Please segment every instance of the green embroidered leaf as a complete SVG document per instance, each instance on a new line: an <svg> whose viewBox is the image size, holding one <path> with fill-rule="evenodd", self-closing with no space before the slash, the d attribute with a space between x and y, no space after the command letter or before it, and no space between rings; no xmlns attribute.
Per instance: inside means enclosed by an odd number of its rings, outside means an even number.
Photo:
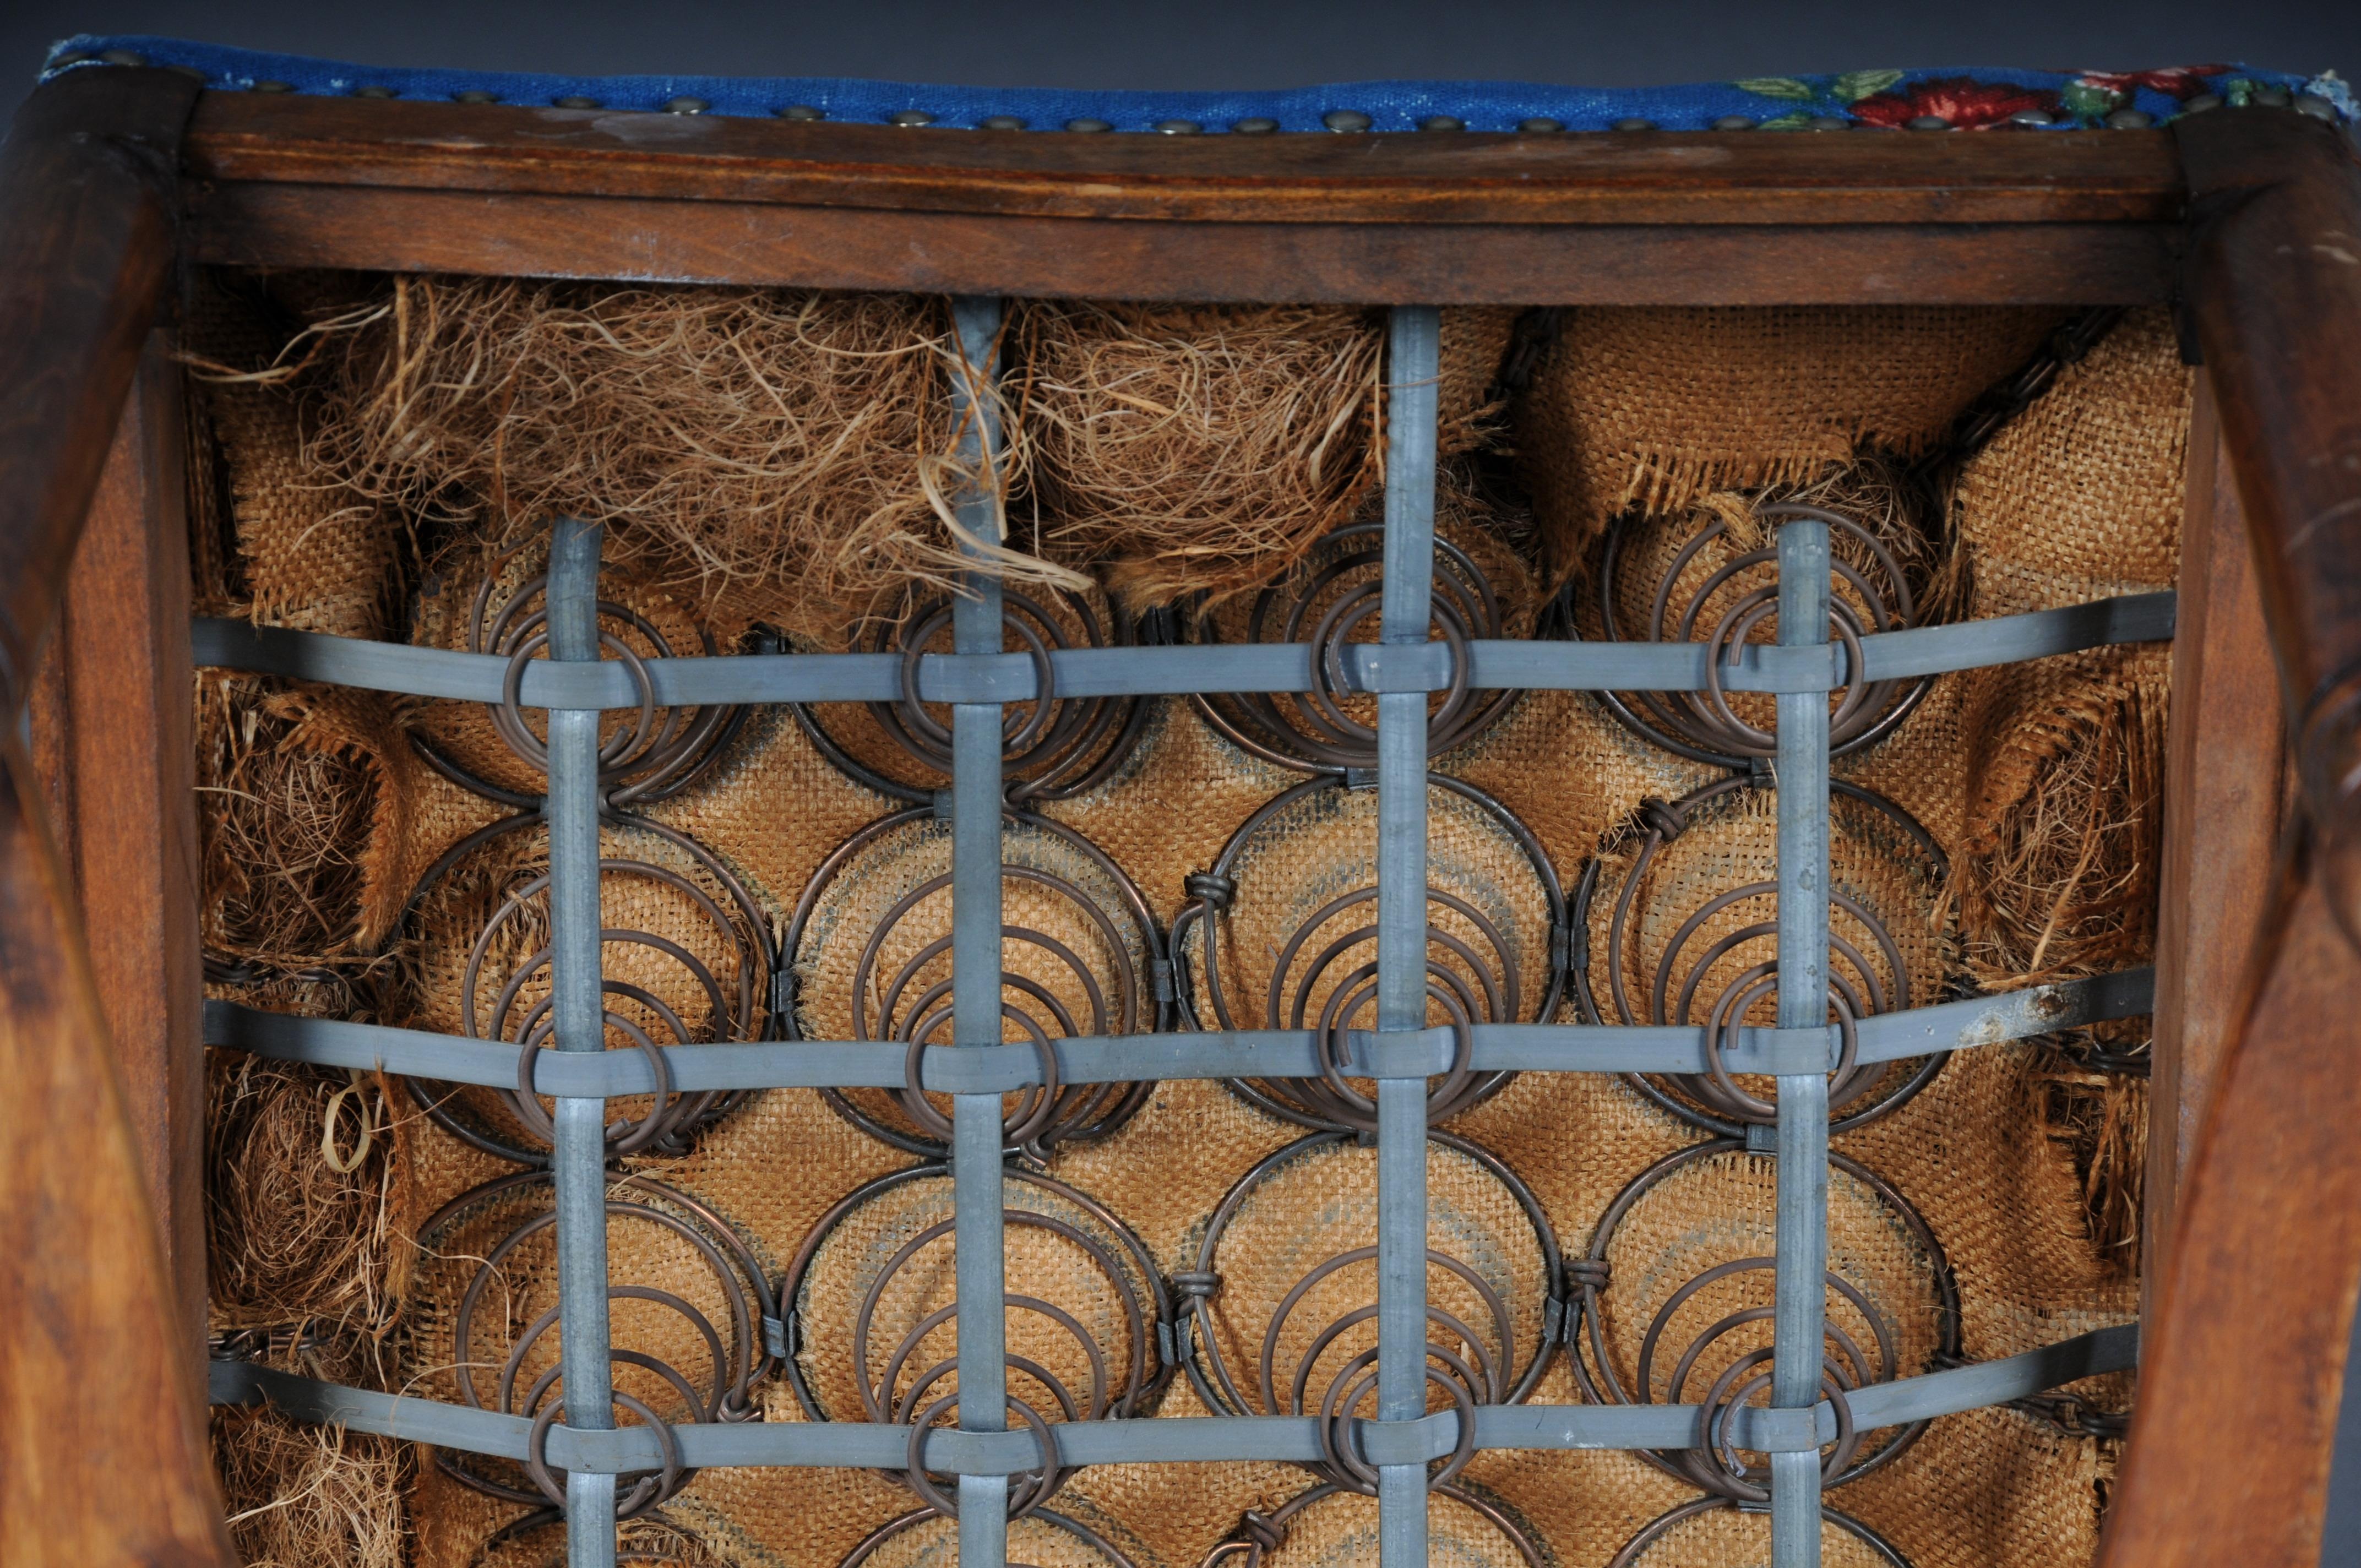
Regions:
<svg viewBox="0 0 2361 1568"><path fill-rule="evenodd" d="M2064 105L2070 112L2079 116L2096 117L2110 112L2121 103L2122 95L2111 90L2075 82L2065 87L2061 95Z"/></svg>
<svg viewBox="0 0 2361 1568"><path fill-rule="evenodd" d="M1816 96L1813 88L1803 81L1790 77L1767 77L1739 80L1731 84L1741 90L1762 96L1782 99L1809 101Z"/></svg>
<svg viewBox="0 0 2361 1568"><path fill-rule="evenodd" d="M1898 70L1853 71L1839 74L1833 81L1833 94L1842 103L1850 104L1890 89L1902 80L1904 72Z"/></svg>
<svg viewBox="0 0 2361 1568"><path fill-rule="evenodd" d="M1804 129L1810 126L1813 116L1803 111L1797 110L1758 122L1757 129L1766 131Z"/></svg>
<svg viewBox="0 0 2361 1568"><path fill-rule="evenodd" d="M2250 79L2236 76L2224 83L2224 95L2231 107L2244 107L2248 105L2257 84Z"/></svg>

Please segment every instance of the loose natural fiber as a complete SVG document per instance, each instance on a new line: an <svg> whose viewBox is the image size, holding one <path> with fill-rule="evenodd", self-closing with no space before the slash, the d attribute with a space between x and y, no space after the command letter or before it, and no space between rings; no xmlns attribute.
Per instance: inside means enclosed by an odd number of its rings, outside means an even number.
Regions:
<svg viewBox="0 0 2361 1568"><path fill-rule="evenodd" d="M411 1530L405 1497L417 1469L411 1447L385 1437L348 1433L340 1426L301 1423L267 1407L215 1407L210 1417L211 1443L232 1541L245 1568L403 1568L410 1559ZM377 1355L366 1340L317 1336L306 1330L257 1337L244 1351L279 1369L361 1387L383 1387Z"/></svg>
<svg viewBox="0 0 2361 1568"><path fill-rule="evenodd" d="M391 931L407 891L388 859L408 827L412 766L389 700L377 694L205 670L197 678L198 789L212 809L200 812L203 875L202 938L210 949L283 970L365 963Z"/></svg>
<svg viewBox="0 0 2361 1568"><path fill-rule="evenodd" d="M2136 1277L2140 1265L2146 1155L2149 1135L2149 1086L2147 1078L2085 1066L2061 1051L2040 1073L2046 1124L2049 1137L2069 1154L2078 1175L2090 1238L2110 1263Z"/></svg>
<svg viewBox="0 0 2361 1568"><path fill-rule="evenodd" d="M1623 510L1674 513L1710 490L1811 482L1868 447L1912 456L1925 450L1979 393L2028 359L2059 318L2056 310L2018 308L1782 306L1565 309L1515 411L1521 469L1532 490L1555 581L1575 574L1601 527Z"/></svg>
<svg viewBox="0 0 2361 1568"><path fill-rule="evenodd" d="M1987 985L2116 968L2142 961L2151 949L2161 824L2159 803L2169 650L2134 646L1971 674L1960 680L1958 732L1927 738L1932 748L1979 759L1965 784L1964 838L1954 865L1964 953L1971 968ZM2191 386L2169 312L2136 311L1963 470L1958 488L1959 528L1972 565L1976 615L2009 614L2171 587L2177 572Z"/></svg>
<svg viewBox="0 0 2361 1568"><path fill-rule="evenodd" d="M309 456L356 491L433 521L471 523L494 535L564 514L609 525L609 559L697 606L726 641L758 620L835 647L854 624L917 580L948 587L972 544L1007 577L1070 584L1071 575L986 539L961 539L949 499L962 480L948 388L958 351L939 302L908 296L403 277L391 280L384 312L351 335L335 359L335 384ZM999 488L1001 473L967 476Z"/></svg>
<svg viewBox="0 0 2361 1568"><path fill-rule="evenodd" d="M219 1409L212 1416L212 1445L233 1543L245 1568L403 1568L409 1536L402 1497L411 1466L403 1445L381 1437L348 1433L339 1426L300 1423L273 1410Z"/></svg>
<svg viewBox="0 0 2361 1568"><path fill-rule="evenodd" d="M1160 604L1190 593L1215 601L1261 585L1301 558L1324 532L1351 519L1367 490L1383 480L1384 324L1373 313L1338 306L1185 306L1038 302L1023 306L1017 323L1024 374L1017 398L1034 456L1035 527L1044 552L1060 559L1106 564L1111 587L1135 608ZM1510 312L1445 312L1441 449L1447 454L1482 444L1494 406L1487 397L1507 340Z"/></svg>
<svg viewBox="0 0 2361 1568"><path fill-rule="evenodd" d="M242 609L261 622L351 637L383 637L406 581L410 541L397 520L371 496L347 488L320 466L309 444L320 423L323 373L314 363L319 345L367 323L373 312L324 306L324 317L307 329L301 314L255 280L205 270L196 274L183 309L182 341L197 395L191 400L200 524L225 510L236 538L236 572L222 560L217 529L201 532L193 555L212 593L239 595L243 605L210 604L207 609Z"/></svg>
<svg viewBox="0 0 2361 1568"><path fill-rule="evenodd" d="M2063 693L2013 738L2018 754L2036 761L2023 794L1967 844L1959 882L1963 959L1986 988L2016 986L2057 976L2099 972L2141 961L2153 948L2161 835L2162 712L2136 685L2089 683Z"/></svg>
<svg viewBox="0 0 2361 1568"><path fill-rule="evenodd" d="M209 1318L215 1330L262 1327L296 1321L320 1321L356 1331L380 1329L393 1311L392 1141L390 1103L381 1080L215 1050L207 1058L206 1179Z"/></svg>

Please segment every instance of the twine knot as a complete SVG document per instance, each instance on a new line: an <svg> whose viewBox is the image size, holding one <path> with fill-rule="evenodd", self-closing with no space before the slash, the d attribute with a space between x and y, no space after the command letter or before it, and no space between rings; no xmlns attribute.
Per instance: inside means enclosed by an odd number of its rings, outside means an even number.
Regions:
<svg viewBox="0 0 2361 1568"><path fill-rule="evenodd" d="M1285 1543L1286 1531L1257 1510L1247 1509L1241 1519L1238 1533L1263 1552L1274 1552Z"/></svg>
<svg viewBox="0 0 2361 1568"><path fill-rule="evenodd" d="M1689 825L1688 814L1680 807L1662 798L1651 796L1642 799L1638 809L1639 817L1650 831L1667 842L1678 837Z"/></svg>
<svg viewBox="0 0 2361 1568"><path fill-rule="evenodd" d="M1580 1257L1566 1260L1563 1265L1564 1274L1568 1285L1594 1290L1603 1290L1609 1285L1611 1271L1609 1263L1604 1258Z"/></svg>
<svg viewBox="0 0 2361 1568"><path fill-rule="evenodd" d="M1213 913L1224 913L1234 905L1238 886L1235 878L1211 872L1195 872L1184 877L1184 892Z"/></svg>

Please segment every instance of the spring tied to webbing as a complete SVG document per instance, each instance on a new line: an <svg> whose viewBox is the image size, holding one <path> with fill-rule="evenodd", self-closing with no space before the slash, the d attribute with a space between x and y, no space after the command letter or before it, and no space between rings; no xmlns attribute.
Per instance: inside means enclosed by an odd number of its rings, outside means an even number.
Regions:
<svg viewBox="0 0 2361 1568"><path fill-rule="evenodd" d="M1003 1231L1030 1231L1079 1255L1113 1305L1124 1336L1120 1359L1084 1322L1094 1310L1079 1299L1058 1300L1044 1293L1009 1291L1003 1296L1005 1310L1049 1324L1087 1371L1080 1387L1038 1355L1005 1352L1004 1366L1041 1391L1039 1398L1005 1391L1006 1410L1034 1434L1043 1462L1011 1478L1009 1518L1031 1516L1056 1494L1066 1478L1054 1428L1060 1423L1142 1415L1174 1370L1164 1355L1170 1314L1160 1275L1145 1245L1107 1207L1055 1178L1012 1167L1005 1179L1025 1185L1080 1219L1038 1208L1003 1207ZM955 1349L928 1359L927 1343L939 1333L957 1333L957 1295L917 1317L897 1334L884 1320L887 1302L923 1290L960 1245L955 1217L918 1225L881 1262L860 1261L866 1276L846 1339L830 1334L829 1343L846 1344L862 1420L908 1427L907 1465L889 1474L937 1515L957 1514L956 1486L926 1469L926 1437L958 1414L960 1360ZM789 1343L813 1341L809 1299L822 1268L825 1245L849 1219L895 1193L924 1183L950 1187L949 1168L937 1163L888 1173L848 1195L814 1226L779 1283L777 1299L787 1307ZM784 1367L800 1406L813 1420L841 1419L822 1401L809 1368L790 1355ZM881 1328L893 1344L880 1360Z"/></svg>
<svg viewBox="0 0 2361 1568"><path fill-rule="evenodd" d="M602 929L602 943L657 954L680 968L688 993L707 1004L703 1018L691 1017L654 990L611 977L602 981L603 992L637 1007L641 1017L608 1008L604 1023L645 1054L653 1075L653 1099L645 1116L607 1128L609 1156L684 1153L690 1139L748 1097L742 1090L675 1093L661 1046L759 1040L769 1033L774 959L768 917L744 882L694 837L634 810L676 794L708 771L743 725L744 708L658 709L648 663L623 633L638 636L658 659L674 656L662 629L629 605L601 598L599 641L630 674L640 698L633 715L598 752L602 827L613 835L648 837L697 874L633 856L606 855L598 862L602 891L625 879L653 884L699 917L729 957L727 981L689 947L657 932L621 925ZM517 1089L501 1092L514 1119L539 1148L477 1125L458 1113L450 1087L410 1079L410 1094L432 1118L473 1147L523 1165L544 1162L554 1128L532 1084L541 1049L555 1043L552 998L523 999L553 962L546 942L528 951L510 968L485 1016L478 993L508 933L545 920L549 877L544 872L509 890L471 942L461 992L462 1028L473 1037L515 1039L522 1046ZM524 579L495 615L489 608L500 574L494 570L477 589L468 621L470 650L507 658L501 703L486 705L494 730L517 759L545 775L549 754L520 701L524 673L549 644L545 574ZM426 870L410 896L407 917L413 921L431 893L495 839L545 826L545 802L491 784L413 736L420 755L453 783L517 811L463 838Z"/></svg>
<svg viewBox="0 0 2361 1568"><path fill-rule="evenodd" d="M1261 692L1192 698L1200 713L1219 734L1246 752L1293 771L1331 773L1376 766L1378 731L1346 707L1357 697L1349 674L1350 646L1357 634L1367 634L1382 610L1382 524L1356 522L1323 537L1308 565L1259 592L1246 619L1244 639L1249 643L1309 641L1312 650L1312 689L1278 696ZM1471 640L1506 636L1507 620L1499 593L1471 554L1446 538L1436 540L1431 624L1449 651L1451 683L1429 711L1427 751L1436 756L1467 744L1499 722L1521 694L1511 690L1476 691L1469 686ZM1217 640L1213 619L1201 613L1196 632L1201 641Z"/></svg>
<svg viewBox="0 0 2361 1568"><path fill-rule="evenodd" d="M1171 1005L1164 941L1142 894L1111 858L1071 828L1010 807L1005 818L1011 827L1041 836L1103 884L1104 897L1048 865L1002 861L1003 884L1048 894L1099 949L1099 961L1040 926L1004 922L1001 1015L1032 1045L1041 1082L1020 1091L1004 1115L1003 1147L1044 1158L1058 1146L1102 1140L1127 1122L1155 1089L1152 1081L1062 1084L1055 1041L1150 1032L1169 1025ZM953 1045L952 935L945 914L954 877L947 871L919 880L873 921L862 942L847 993L852 1038L906 1043L905 1084L894 1093L910 1129L883 1122L839 1088L820 1091L838 1113L880 1141L931 1159L945 1156L952 1135L951 1120L928 1098L922 1075L928 1047ZM930 806L891 814L858 832L827 857L806 885L784 943L798 967L812 963L811 943L821 903L867 850L936 820ZM1008 960L1023 954L1082 1000L1080 1014L1054 985ZM802 1038L805 1025L789 1011L784 1022L788 1038ZM909 950L897 963L886 955L899 946Z"/></svg>
<svg viewBox="0 0 2361 1568"><path fill-rule="evenodd" d="M675 795L719 756L727 739L744 722L745 710L738 706L659 709L647 664L624 636L602 623L598 631L599 645L629 672L639 698L631 719L602 744L598 754L600 796L609 808L618 810ZM469 620L469 652L505 657L501 702L486 706L495 731L520 760L544 775L548 769L547 743L531 726L520 700L525 672L549 647L546 573L522 582L496 615L487 616L499 574L489 572L472 601ZM657 658L672 658L675 652L660 629L643 614L620 602L601 598L595 605L599 621L617 624L644 639ZM719 652L709 634L700 634L705 655ZM433 759L448 772L453 765L439 757ZM456 781L488 794L463 777Z"/></svg>
<svg viewBox="0 0 2361 1568"><path fill-rule="evenodd" d="M1095 788L1119 772L1137 751L1150 707L1142 697L1067 697L1060 695L1053 653L1081 648L1131 647L1139 642L1139 628L1117 600L1100 601L1064 590L1047 602L1016 587L1001 588L1005 633L1030 663L1037 690L1030 699L1003 704L1002 770L1005 799L1015 806L1068 799ZM840 735L829 729L818 704L789 705L818 751L844 776L886 797L914 804L931 804L936 790L950 786L953 769L951 729L919 693L924 657L930 652L947 652L955 612L950 599L939 598L914 605L904 617L873 631L871 652L898 656L902 691L897 700L866 703L872 720L906 760L917 764L917 782L906 782L856 756Z"/></svg>
<svg viewBox="0 0 2361 1568"><path fill-rule="evenodd" d="M1741 770L1776 752L1776 730L1751 721L1732 702L1728 674L1742 667L1748 645L1775 630L1778 612L1778 551L1774 545L1740 550L1706 573L1675 618L1671 606L1684 578L1710 551L1728 551L1734 535L1727 520L1704 526L1679 548L1656 581L1645 630L1646 641L1704 642L1709 650L1703 692L1601 692L1601 700L1621 723L1653 745L1692 760ZM1888 546L1857 521L1817 507L1779 502L1758 507L1755 515L1765 523L1810 518L1828 524L1833 546L1830 567L1839 591L1829 594L1828 629L1844 652L1846 674L1829 718L1828 754L1838 756L1861 750L1894 731L1931 689L1931 679L1867 681L1861 639L1868 634L1903 630L1917 624L1919 610L1904 568ZM1626 517L1609 529L1597 577L1597 609L1606 639L1620 641L1625 635L1618 605L1618 576L1635 521ZM1704 619L1719 596L1727 599L1708 626Z"/></svg>
<svg viewBox="0 0 2361 1568"><path fill-rule="evenodd" d="M1677 1504L1639 1530L1607 1564L1607 1568L1643 1568L1651 1551L1675 1535L1682 1525L1703 1515L1731 1510L1761 1516L1767 1512L1759 1505L1743 1503L1720 1494L1710 1494ZM1915 1568L1910 1560L1889 1540L1859 1519L1824 1503L1817 1511L1823 1533L1832 1529L1866 1550L1886 1568ZM1682 1568L1684 1559L1666 1563L1664 1568Z"/></svg>
<svg viewBox="0 0 2361 1568"><path fill-rule="evenodd" d="M1036 1504L1024 1517L1058 1531L1102 1559L1104 1568L1137 1568L1136 1561L1102 1534L1069 1515ZM922 1507L892 1519L862 1539L840 1562L837 1568L862 1568L874 1561L886 1547L932 1521L950 1518L929 1507ZM922 1546L908 1562L936 1562ZM1033 1564L1011 1558L1007 1568L1034 1568Z"/></svg>
<svg viewBox="0 0 2361 1568"><path fill-rule="evenodd" d="M1231 1535L1206 1552L1197 1568L1262 1568L1267 1560L1285 1546L1292 1531L1309 1509L1333 1497L1357 1493L1358 1489L1331 1480L1310 1488L1268 1512L1248 1508ZM1455 1482L1431 1482L1429 1492L1466 1507L1496 1529L1527 1568L1545 1568L1550 1561L1526 1529L1501 1506L1482 1494Z"/></svg>
<svg viewBox="0 0 2361 1568"><path fill-rule="evenodd" d="M615 1561L619 1564L640 1564L646 1568L707 1568L713 1559L711 1551L689 1528L659 1508L650 1507L629 1520L618 1521ZM467 1568L486 1568L503 1547L544 1530L560 1530L558 1541L541 1555L522 1559L536 1568L563 1568L567 1553L561 1531L566 1518L562 1508L550 1505L515 1518L490 1533L472 1552Z"/></svg>
<svg viewBox="0 0 2361 1568"><path fill-rule="evenodd" d="M674 1423L742 1422L759 1418L752 1390L778 1363L770 1341L779 1319L768 1279L751 1248L714 1210L675 1188L642 1174L611 1179L605 1206L609 1223L649 1227L695 1256L725 1310L722 1325L679 1290L630 1281L608 1283L608 1301L643 1303L706 1357L710 1372L703 1386L643 1343L616 1345L609 1362L648 1376L647 1398L614 1388L612 1401L656 1435L661 1468L622 1475L629 1487L617 1501L618 1519L640 1518L676 1494L697 1474L683 1464ZM530 1214L483 1252L452 1319L455 1373L467 1405L527 1418L532 1422L524 1467L532 1490L466 1468L446 1451L434 1450L438 1468L475 1490L512 1502L566 1506L565 1475L547 1463L546 1441L564 1411L562 1366L553 1351L544 1368L526 1383L526 1369L563 1321L562 1303L547 1306L511 1337L489 1400L477 1377L482 1365L472 1354L478 1316L489 1309L506 1320L518 1280L540 1272L520 1255L539 1237L554 1243L556 1215L554 1206ZM470 1217L552 1182L548 1172L535 1169L497 1179L455 1199L420 1229L422 1245L435 1243Z"/></svg>
<svg viewBox="0 0 2361 1568"><path fill-rule="evenodd" d="M1379 1475L1362 1450L1357 1432L1380 1376L1374 1327L1379 1312L1373 1280L1367 1299L1336 1312L1311 1333L1290 1366L1283 1365L1282 1348L1299 1335L1298 1318L1311 1301L1352 1296L1346 1282L1358 1272L1376 1273L1379 1250L1373 1245L1341 1249L1302 1274L1272 1307L1261 1332L1250 1399L1229 1364L1213 1311L1225 1286L1220 1255L1235 1223L1251 1198L1275 1178L1309 1157L1330 1157L1348 1145L1345 1134L1315 1133L1268 1156L1232 1186L1208 1223L1192 1268L1172 1276L1185 1312L1179 1346L1198 1392L1210 1408L1224 1414L1311 1416L1318 1420L1323 1458L1306 1466L1341 1489L1374 1494ZM1553 1291L1562 1267L1556 1235L1534 1195L1497 1156L1463 1138L1430 1132L1430 1145L1466 1157L1509 1191L1532 1231L1543 1293L1539 1334L1520 1365L1516 1312L1500 1287L1466 1261L1431 1245L1424 1250L1430 1281L1475 1302L1472 1319L1430 1299L1426 1308L1425 1380L1446 1395L1459 1416L1455 1448L1429 1471L1429 1488L1447 1487L1474 1456L1476 1408L1520 1402L1529 1397L1548 1365L1565 1315Z"/></svg>
<svg viewBox="0 0 2361 1568"><path fill-rule="evenodd" d="M1623 1405L1687 1402L1705 1366L1727 1355L1697 1398L1699 1413L1694 1448L1639 1453L1650 1464L1717 1497L1749 1508L1768 1503L1769 1469L1744 1457L1740 1414L1771 1387L1775 1364L1772 1345L1732 1343L1753 1325L1769 1325L1776 1308L1767 1300L1726 1310L1683 1343L1673 1335L1684 1310L1705 1310L1704 1299L1744 1293L1746 1283L1773 1275L1775 1259L1753 1255L1725 1259L1698 1271L1668 1295L1649 1319L1628 1384L1609 1350L1608 1312L1615 1273L1611 1256L1623 1226L1643 1200L1677 1176L1718 1158L1746 1156L1742 1142L1718 1138L1665 1155L1625 1186L1603 1214L1586 1255L1565 1265L1575 1308L1566 1336L1573 1376L1587 1402ZM1867 1452L1849 1399L1853 1393L1900 1376L1899 1347L1892 1319L1854 1282L1831 1269L1823 1274L1830 1310L1824 1315L1820 1393L1835 1415L1836 1435L1822 1460L1823 1486L1839 1487L1894 1461L1924 1434L1926 1420L1905 1424ZM1937 1337L1929 1365L1943 1365L1960 1354L1960 1306L1957 1281L1944 1250L1922 1214L1893 1186L1842 1153L1829 1153L1830 1166L1878 1201L1924 1259L1934 1295L1929 1304ZM1867 1343L1839 1320L1847 1309L1866 1331ZM1666 1350L1676 1343L1683 1346L1666 1368Z"/></svg>
<svg viewBox="0 0 2361 1568"><path fill-rule="evenodd" d="M1466 896L1429 883L1423 989L1431 1012L1441 1012L1452 1038L1452 1055L1426 1096L1430 1126L1488 1101L1515 1075L1473 1069L1474 1030L1477 1025L1546 1020L1554 1015L1566 986L1565 900L1554 869L1530 829L1497 799L1462 780L1429 773L1426 784L1473 804L1514 846L1532 874L1547 920L1545 983L1536 992L1526 984L1520 951L1529 945ZM1320 1075L1310 1079L1225 1080L1233 1091L1269 1113L1310 1129L1373 1133L1377 1123L1376 1100L1354 1084L1353 1036L1377 1026L1378 891L1373 882L1338 894L1304 918L1274 950L1259 1027L1312 1031ZM1234 833L1210 869L1184 879L1189 899L1174 921L1171 937L1176 967L1184 959L1184 938L1193 932L1205 997L1220 1030L1244 1028L1221 954L1239 894L1238 868L1251 847L1284 813L1319 795L1350 787L1340 775L1299 784L1264 805ZM1196 1028L1191 977L1180 976L1182 1017Z"/></svg>
<svg viewBox="0 0 2361 1568"><path fill-rule="evenodd" d="M1643 1074L1625 1074L1625 1080L1655 1103L1691 1124L1721 1136L1775 1123L1776 1102L1741 1085L1728 1062L1750 1017L1773 1005L1778 993L1776 881L1758 879L1719 890L1685 917L1645 969L1645 996L1635 1000L1631 987L1642 914L1641 892L1667 849L1695 826L1705 809L1755 787L1743 774L1712 781L1675 801L1644 800L1633 817L1636 843L1615 895L1604 937L1608 998L1620 1025L1702 1025L1708 1072L1664 1074L1681 1092L1675 1096ZM1897 1087L1869 1099L1891 1076L1892 1063L1860 1059L1861 1021L1908 1004L1912 981L1904 953L1882 915L1861 900L1831 886L1828 1011L1839 1047L1828 1090L1833 1131L1845 1131L1892 1113L1931 1082L1946 1058L1938 1053L1922 1059ZM1926 857L1932 877L1940 878L1946 862L1929 834L1895 802L1843 781L1834 781L1834 795L1875 812ZM1578 928L1590 932L1607 861L1594 858L1577 885L1572 914ZM1578 1012L1587 1025L1604 1023L1591 976L1577 971L1571 981ZM1707 1001L1709 976L1732 971ZM1750 905L1762 917L1747 919Z"/></svg>

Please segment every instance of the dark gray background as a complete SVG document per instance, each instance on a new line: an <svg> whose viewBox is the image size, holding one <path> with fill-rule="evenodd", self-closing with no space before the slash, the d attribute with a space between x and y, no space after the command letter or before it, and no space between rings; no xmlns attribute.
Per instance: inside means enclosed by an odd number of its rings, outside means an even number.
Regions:
<svg viewBox="0 0 2361 1568"><path fill-rule="evenodd" d="M1921 0L1776 5L1765 0L1376 0L1322 5L1285 0L839 0L827 4L614 0L343 5L301 0L6 0L0 4L0 114L13 114L51 42L75 33L148 33L371 63L563 72L860 76L972 84L1185 89L1273 87L1380 77L1514 79L1598 85L1632 85L1862 68L1964 65L2125 69L2222 60L2291 71L2361 74L2361 0ZM2361 1565L2361 1398L2347 1400L2324 1566Z"/></svg>
<svg viewBox="0 0 2361 1568"><path fill-rule="evenodd" d="M1781 5L1766 0L1382 0L1319 4L1298 0L599 0L399 4L290 0L0 0L0 107L12 111L50 41L78 32L146 32L372 63L575 72L864 76L976 84L1165 88L1273 87L1378 77L1501 78L1603 85L1664 83L1799 71L1934 65L2131 68L2223 60L2295 71L2361 71L2361 0L1913 0Z"/></svg>

